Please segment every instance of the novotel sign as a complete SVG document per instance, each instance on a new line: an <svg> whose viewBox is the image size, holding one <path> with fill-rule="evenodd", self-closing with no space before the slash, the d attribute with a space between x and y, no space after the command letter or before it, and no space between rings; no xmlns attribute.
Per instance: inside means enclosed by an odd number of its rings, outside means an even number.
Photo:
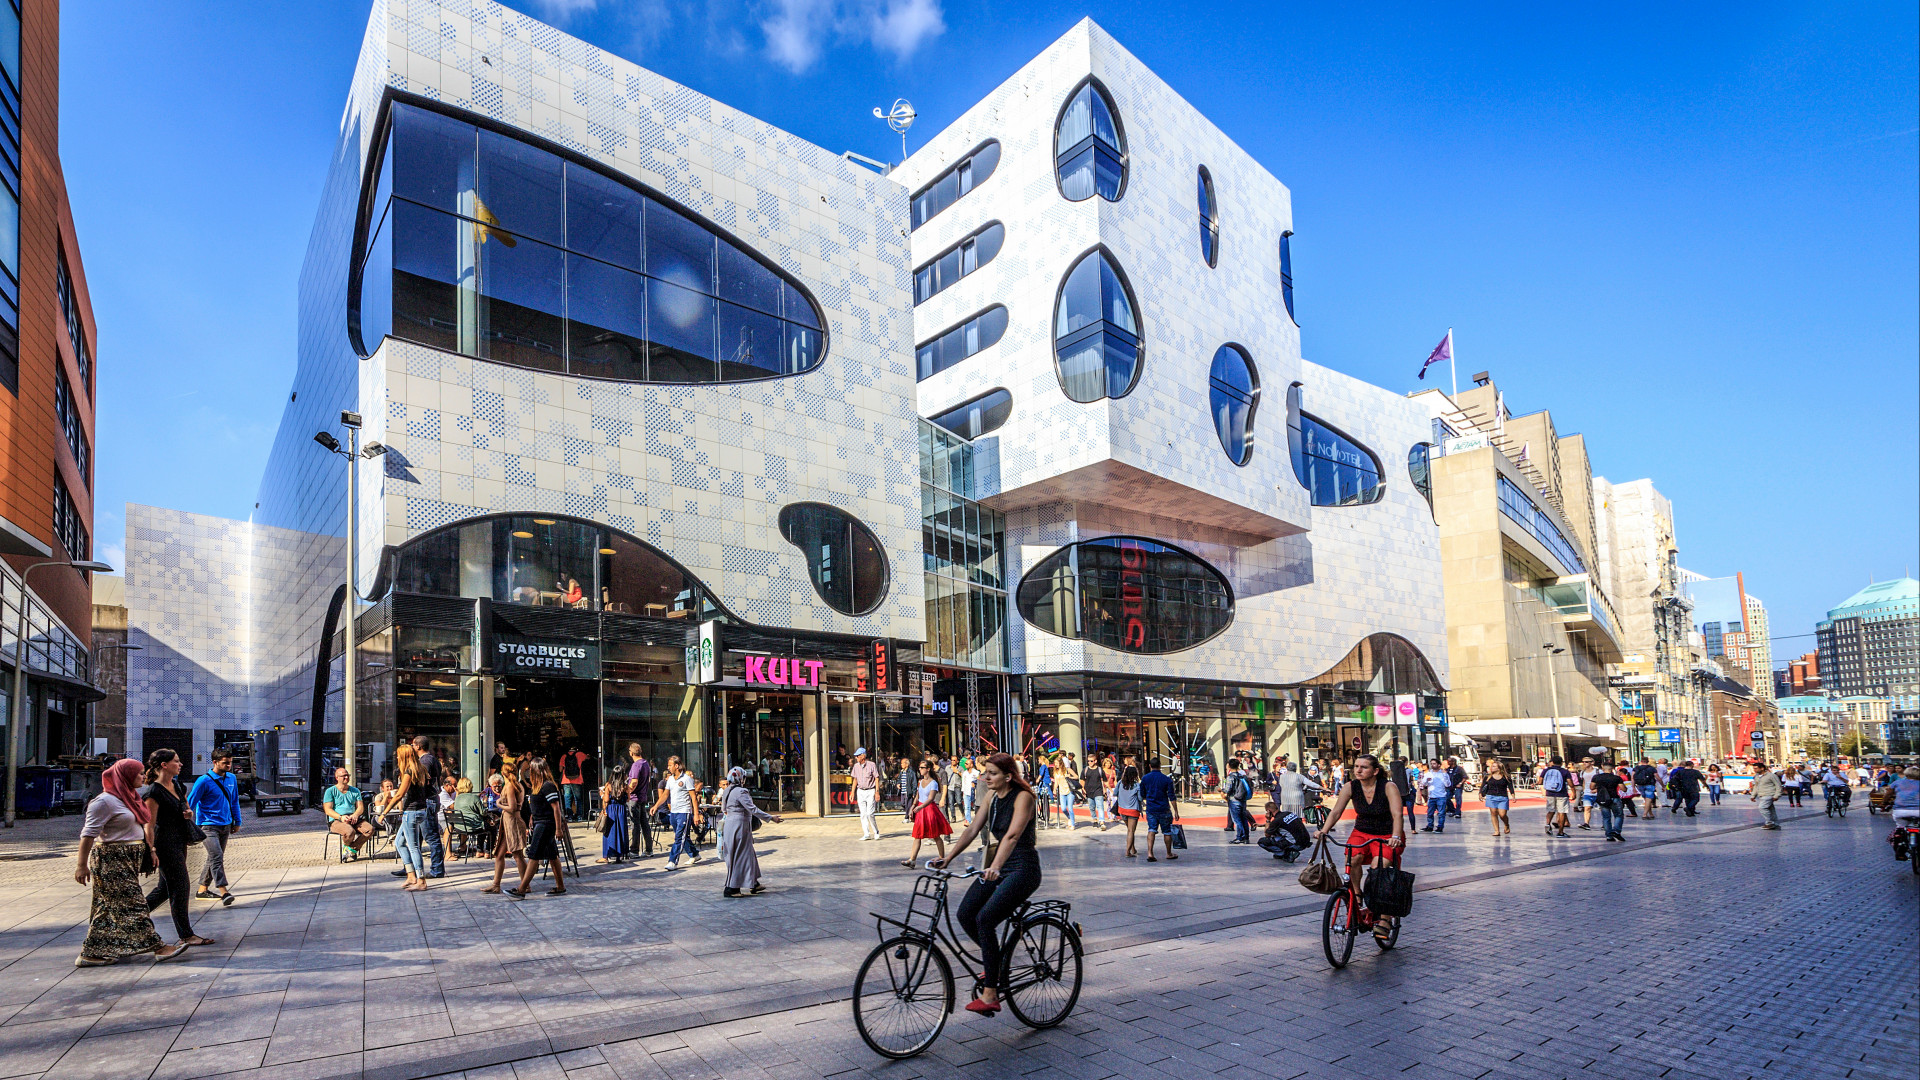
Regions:
<svg viewBox="0 0 1920 1080"><path fill-rule="evenodd" d="M597 642L503 636L496 637L493 648L493 671L502 674L598 679L600 675L600 651Z"/></svg>
<svg viewBox="0 0 1920 1080"><path fill-rule="evenodd" d="M744 656L744 669L743 680L747 685L801 688L817 688L821 686L821 673L825 665L823 661L749 654Z"/></svg>

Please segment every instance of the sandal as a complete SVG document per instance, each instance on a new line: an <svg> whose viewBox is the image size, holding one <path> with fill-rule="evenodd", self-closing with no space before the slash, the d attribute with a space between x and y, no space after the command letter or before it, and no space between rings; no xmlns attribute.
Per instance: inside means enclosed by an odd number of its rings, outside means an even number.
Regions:
<svg viewBox="0 0 1920 1080"><path fill-rule="evenodd" d="M498 894L502 892L500 885L493 885L479 890L485 894Z"/></svg>
<svg viewBox="0 0 1920 1080"><path fill-rule="evenodd" d="M210 946L216 944L215 940L194 935L196 936L181 940L180 944L190 946Z"/></svg>
<svg viewBox="0 0 1920 1080"><path fill-rule="evenodd" d="M1156 857L1150 854L1147 858L1147 861L1151 862L1155 862L1159 861Z"/></svg>
<svg viewBox="0 0 1920 1080"><path fill-rule="evenodd" d="M82 956L75 959L74 966L80 968L110 966L117 963L117 959L107 958L91 958Z"/></svg>
<svg viewBox="0 0 1920 1080"><path fill-rule="evenodd" d="M913 868L915 864L911 859L907 860L903 860L900 865L907 868Z"/></svg>
<svg viewBox="0 0 1920 1080"><path fill-rule="evenodd" d="M1165 857L1169 861L1176 861L1179 857L1174 854L1170 853Z"/></svg>
<svg viewBox="0 0 1920 1080"><path fill-rule="evenodd" d="M185 945L174 945L170 951L166 952L155 950L154 955L154 962L158 963L171 961L185 957L189 948Z"/></svg>
<svg viewBox="0 0 1920 1080"><path fill-rule="evenodd" d="M1129 850L1125 852L1125 857L1133 858L1137 858L1137 854L1134 850Z"/></svg>
<svg viewBox="0 0 1920 1080"><path fill-rule="evenodd" d="M556 887L547 891L547 895L566 895L568 891L565 887Z"/></svg>
<svg viewBox="0 0 1920 1080"><path fill-rule="evenodd" d="M762 893L765 889L765 885L756 883L748 890L749 894L756 895Z"/></svg>

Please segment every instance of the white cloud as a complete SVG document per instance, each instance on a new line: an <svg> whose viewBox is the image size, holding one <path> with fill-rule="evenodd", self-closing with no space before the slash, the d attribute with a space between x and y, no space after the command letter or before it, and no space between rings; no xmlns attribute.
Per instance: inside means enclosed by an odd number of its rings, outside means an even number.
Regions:
<svg viewBox="0 0 1920 1080"><path fill-rule="evenodd" d="M926 41L943 33L945 28L939 0L772 0L770 16L761 22L770 58L797 74L808 70L817 60L829 41L870 42L877 48L905 60Z"/></svg>

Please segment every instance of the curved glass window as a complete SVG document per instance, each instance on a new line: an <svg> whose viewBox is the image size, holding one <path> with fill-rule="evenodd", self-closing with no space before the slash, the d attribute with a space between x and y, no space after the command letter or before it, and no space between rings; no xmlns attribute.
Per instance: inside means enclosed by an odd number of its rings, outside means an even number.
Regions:
<svg viewBox="0 0 1920 1080"><path fill-rule="evenodd" d="M1032 626L1057 636L1085 640L1124 652L1158 654L1196 647L1226 629L1233 617L1233 595L1224 577L1211 566L1187 552L1147 538L1118 535L1067 545L1038 563L1020 582L1016 602L1021 616Z"/></svg>
<svg viewBox="0 0 1920 1080"><path fill-rule="evenodd" d="M916 351L916 365L917 379L924 380L997 343L1003 336L1008 324L1008 312L1004 306L996 305L919 346Z"/></svg>
<svg viewBox="0 0 1920 1080"><path fill-rule="evenodd" d="M1414 444L1409 450L1408 459L1409 477L1414 487L1427 502L1431 510L1433 506L1433 498L1430 451L1433 444L1423 442Z"/></svg>
<svg viewBox="0 0 1920 1080"><path fill-rule="evenodd" d="M916 229L957 201L991 176L997 167L1000 156L1000 143L990 139L942 174L913 197L911 205L911 228Z"/></svg>
<svg viewBox="0 0 1920 1080"><path fill-rule="evenodd" d="M1136 381L1141 361L1141 337L1131 291L1103 247L1088 252L1071 268L1063 282L1055 313L1055 352L1061 385L1070 400L1083 403L1126 396Z"/></svg>
<svg viewBox="0 0 1920 1080"><path fill-rule="evenodd" d="M1497 478L1498 503L1502 513L1517 523L1551 552L1565 566L1575 573L1586 573L1587 567L1579 550L1561 531L1550 516L1539 508L1530 496L1506 477L1500 474Z"/></svg>
<svg viewBox="0 0 1920 1080"><path fill-rule="evenodd" d="M1220 441L1228 457L1237 465L1244 465L1250 460L1253 446L1253 418L1259 395L1258 376L1249 357L1238 345L1227 344L1220 347L1213 358L1210 376L1210 409Z"/></svg>
<svg viewBox="0 0 1920 1080"><path fill-rule="evenodd" d="M1005 388L998 388L930 418L930 422L965 439L972 440L1003 425L1011 414L1011 394Z"/></svg>
<svg viewBox="0 0 1920 1080"><path fill-rule="evenodd" d="M1289 442L1294 470L1298 479L1309 490L1311 506L1348 506L1376 502L1384 496L1381 464L1373 452L1324 422L1299 410L1299 389L1297 383L1289 392Z"/></svg>
<svg viewBox="0 0 1920 1080"><path fill-rule="evenodd" d="M996 222L983 227L916 270L914 276L914 304L919 304L949 287L968 274L992 261L998 254L1004 242L1004 226Z"/></svg>
<svg viewBox="0 0 1920 1080"><path fill-rule="evenodd" d="M1082 201L1097 195L1109 201L1118 201L1125 184L1126 160L1124 133L1108 95L1096 80L1088 79L1070 96L1059 117L1056 130L1056 168L1061 193L1068 201Z"/></svg>
<svg viewBox="0 0 1920 1080"><path fill-rule="evenodd" d="M835 610L848 615L864 615L877 607L887 590L888 566L878 538L866 525L835 507L818 503L795 503L782 508L777 521L783 537L804 553L813 585L822 600Z"/></svg>
<svg viewBox="0 0 1920 1080"><path fill-rule="evenodd" d="M394 568L393 591L401 593L486 598L499 603L592 610L697 621L720 613L704 584L657 550L627 535L589 521L547 515L501 515L451 525L414 538L399 549Z"/></svg>
<svg viewBox="0 0 1920 1080"><path fill-rule="evenodd" d="M1217 207L1213 184L1208 170L1202 165L1198 171L1198 199L1201 252L1208 267L1217 266L1219 238L1219 227Z"/></svg>
<svg viewBox="0 0 1920 1080"><path fill-rule="evenodd" d="M676 383L728 382L795 374L819 366L824 350L821 314L797 283L700 220L587 165L515 138L411 104L395 102L368 218L368 237L350 299L350 326L364 355L386 335L497 362L612 380Z"/></svg>
<svg viewBox="0 0 1920 1080"><path fill-rule="evenodd" d="M1290 230L1282 234L1279 245L1279 260L1283 301L1290 318L1297 323L1294 305L1293 282L1291 269L1290 239L1293 234Z"/></svg>

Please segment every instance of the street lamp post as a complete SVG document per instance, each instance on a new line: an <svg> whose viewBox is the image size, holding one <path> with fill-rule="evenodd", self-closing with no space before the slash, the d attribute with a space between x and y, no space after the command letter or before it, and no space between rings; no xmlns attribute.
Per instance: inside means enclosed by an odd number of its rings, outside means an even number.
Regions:
<svg viewBox="0 0 1920 1080"><path fill-rule="evenodd" d="M1564 651L1564 648L1547 643L1542 646L1548 665L1553 716L1552 721L1554 732L1556 753L1563 765L1567 760L1558 707L1556 665L1553 658Z"/></svg>
<svg viewBox="0 0 1920 1080"><path fill-rule="evenodd" d="M113 568L104 562L89 560L67 560L49 559L30 564L20 574L21 596L13 661L14 677L9 711L4 828L14 828L16 813L18 768L24 712L29 614L33 596L27 587L27 578L35 570L48 566L69 566L81 571L112 572Z"/></svg>
<svg viewBox="0 0 1920 1080"><path fill-rule="evenodd" d="M363 417L355 411L341 411L340 422L347 429L348 443L345 449L330 432L323 430L315 434L314 441L330 452L347 460L347 507L345 569L346 598L343 658L344 672L342 749L344 765L357 773L355 751L357 742L356 689L356 627L358 599L356 573L357 536L357 466L362 459L374 459L387 452L387 447L375 441L362 448L358 442Z"/></svg>

